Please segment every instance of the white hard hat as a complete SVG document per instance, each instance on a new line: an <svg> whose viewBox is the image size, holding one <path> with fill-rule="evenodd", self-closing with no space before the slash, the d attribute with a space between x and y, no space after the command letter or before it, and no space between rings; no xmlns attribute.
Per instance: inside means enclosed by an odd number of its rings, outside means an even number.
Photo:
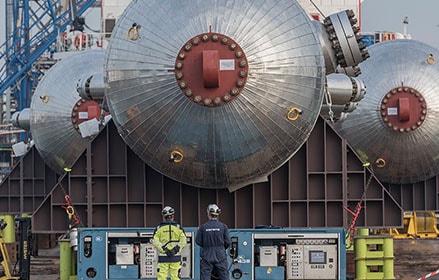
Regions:
<svg viewBox="0 0 439 280"><path fill-rule="evenodd" d="M221 209L215 204L209 204L207 208L207 213L213 215L213 216L217 216L221 213Z"/></svg>
<svg viewBox="0 0 439 280"><path fill-rule="evenodd" d="M170 216L175 214L175 212L174 208L173 208L169 206L165 206L162 210L161 212L164 217Z"/></svg>

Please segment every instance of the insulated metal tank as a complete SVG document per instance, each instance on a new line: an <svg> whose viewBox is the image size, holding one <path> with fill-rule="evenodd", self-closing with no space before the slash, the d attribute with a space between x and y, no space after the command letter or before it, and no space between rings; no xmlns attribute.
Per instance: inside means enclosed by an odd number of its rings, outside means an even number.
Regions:
<svg viewBox="0 0 439 280"><path fill-rule="evenodd" d="M83 78L94 74L103 72L104 56L104 50L90 50L76 53L61 60L51 67L39 83L32 98L29 114L30 131L36 148L47 165L58 174L62 174L65 168L70 168L86 148L93 136L84 136L85 126L81 132L81 125L88 121L101 119L101 106L94 101L88 101L81 99L77 91L77 83ZM18 122L21 118L19 114L16 118Z"/></svg>
<svg viewBox="0 0 439 280"><path fill-rule="evenodd" d="M319 40L314 27L308 15L296 1L261 0L249 1L215 0L169 1L150 0L131 2L117 23L107 50L105 63L106 97L111 114L120 134L126 143L150 166L165 175L184 184L205 188L238 188L265 178L285 162L304 144L315 124L322 104L325 73L324 60Z"/></svg>
<svg viewBox="0 0 439 280"><path fill-rule="evenodd" d="M341 123L335 125L336 130L342 135L365 162L372 164L375 175L383 182L399 184L413 183L426 180L439 174L439 131L438 127L439 115L439 100L438 96L439 80L439 66L435 60L439 55L438 49L421 42L413 40L394 40L376 44L369 47L370 59L360 64L363 73L358 77L364 82L367 88L367 93L355 111L350 114L348 119Z"/></svg>

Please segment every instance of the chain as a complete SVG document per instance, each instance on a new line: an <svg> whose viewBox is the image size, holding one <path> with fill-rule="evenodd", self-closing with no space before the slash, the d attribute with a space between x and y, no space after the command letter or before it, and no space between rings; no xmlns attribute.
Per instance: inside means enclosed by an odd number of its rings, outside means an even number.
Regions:
<svg viewBox="0 0 439 280"><path fill-rule="evenodd" d="M105 126L105 107L107 106L107 102L105 96L104 96L101 106L101 112L99 120L99 124L100 128L104 126Z"/></svg>
<svg viewBox="0 0 439 280"><path fill-rule="evenodd" d="M58 180L58 184L63 192L65 200L66 200L67 206L62 206L66 211L69 219L71 223L69 226L69 229L78 225L82 227L83 227L83 224L78 213L75 210L70 195L68 195L62 183L62 181L71 170L66 168L64 173L63 174Z"/></svg>
<svg viewBox="0 0 439 280"><path fill-rule="evenodd" d="M329 111L330 112L328 112L331 123L334 123L334 112L332 110L332 99L331 95L329 91L326 86L325 96L324 94L326 103L328 105Z"/></svg>

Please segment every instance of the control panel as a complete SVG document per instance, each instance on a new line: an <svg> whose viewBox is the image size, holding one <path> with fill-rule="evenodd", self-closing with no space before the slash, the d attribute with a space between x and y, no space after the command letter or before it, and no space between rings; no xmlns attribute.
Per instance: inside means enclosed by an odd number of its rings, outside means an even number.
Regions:
<svg viewBox="0 0 439 280"><path fill-rule="evenodd" d="M344 229L296 229L269 228L265 229L230 229L231 245L226 251L230 279L251 280L277 279L282 280L307 279L346 279L346 254L345 233ZM158 252L150 242L155 228L146 229L124 228L78 228L77 275L77 280L120 279L128 280L145 279L156 279L158 260ZM188 244L182 249L181 256L182 267L180 271L181 279L200 279L200 258L201 248L195 244L197 228L184 228ZM216 272L212 271L212 279L217 278Z"/></svg>
<svg viewBox="0 0 439 280"><path fill-rule="evenodd" d="M140 246L140 261L139 265L140 271L140 278L145 279L152 278L156 278L157 272L158 257L158 253L154 246L150 243L141 243ZM180 272L181 278L191 278L192 272L192 264L191 247L192 233L186 233L188 240L188 245L184 247L181 252L181 258L182 266Z"/></svg>
<svg viewBox="0 0 439 280"><path fill-rule="evenodd" d="M254 252L254 279L325 279L329 280L336 279L342 279L345 275L345 245L344 232L329 232L314 231L309 229L303 230L290 231L286 229L278 229L277 231L255 232L253 236Z"/></svg>
<svg viewBox="0 0 439 280"><path fill-rule="evenodd" d="M140 277L143 278L154 278L156 275L158 259L158 255L157 251L151 243L144 243L140 245Z"/></svg>
<svg viewBox="0 0 439 280"><path fill-rule="evenodd" d="M287 245L287 256L286 254L287 260L287 278L292 279L302 279L303 277L303 269L302 265L303 261L303 247L299 245Z"/></svg>
<svg viewBox="0 0 439 280"><path fill-rule="evenodd" d="M308 239L296 240L297 244L291 245L287 245L286 263L287 273L287 279L337 279L337 264L338 260L337 249L337 244L335 244L335 239L333 244L329 244L329 240L323 239L318 239L312 240Z"/></svg>
<svg viewBox="0 0 439 280"><path fill-rule="evenodd" d="M158 259L158 252L150 241L153 235L154 229L79 229L78 234L79 243L78 246L78 280L93 279L122 279L126 280L135 279L156 279ZM191 231L186 232L187 241L187 245L181 249L181 259L182 267L180 271L181 279L193 279L193 270L194 248L193 239L194 233Z"/></svg>

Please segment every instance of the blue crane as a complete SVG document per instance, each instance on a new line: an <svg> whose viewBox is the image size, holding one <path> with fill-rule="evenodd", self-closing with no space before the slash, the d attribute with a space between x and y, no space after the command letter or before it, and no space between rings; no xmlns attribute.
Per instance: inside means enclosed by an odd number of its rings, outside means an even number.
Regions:
<svg viewBox="0 0 439 280"><path fill-rule="evenodd" d="M90 7L95 3L95 0L71 0L68 8L62 6L68 1L62 0L48 0L44 1L18 0L5 0L6 28L6 40L0 47L0 94L3 95L8 90L17 102L17 110L21 110L30 106L30 102L33 88L36 86L40 73L33 71L32 66L44 52L48 50L54 44L61 33L78 18Z"/></svg>

